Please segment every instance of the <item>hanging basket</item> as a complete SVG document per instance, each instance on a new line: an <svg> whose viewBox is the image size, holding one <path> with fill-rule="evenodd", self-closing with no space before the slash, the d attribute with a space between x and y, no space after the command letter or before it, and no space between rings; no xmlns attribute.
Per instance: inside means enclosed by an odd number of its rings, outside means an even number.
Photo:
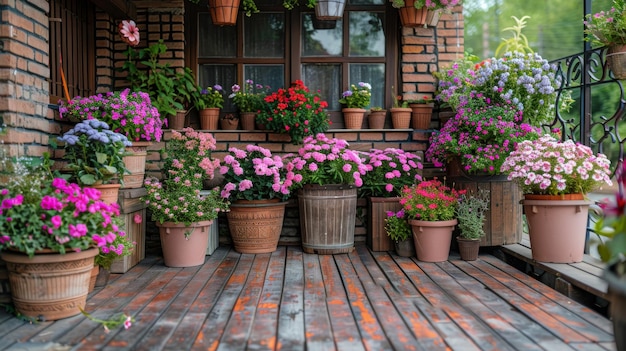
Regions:
<svg viewBox="0 0 626 351"><path fill-rule="evenodd" d="M237 16L240 3L240 0L209 0L209 8L211 16L212 21L214 25L225 26L232 26L236 24Z"/></svg>
<svg viewBox="0 0 626 351"><path fill-rule="evenodd" d="M611 46L608 51L606 57L607 62L609 67L613 73L614 79L626 79L626 45L622 45L618 46Z"/></svg>
<svg viewBox="0 0 626 351"><path fill-rule="evenodd" d="M346 0L318 0L315 7L315 14L317 19L326 21L342 19L345 6Z"/></svg>
<svg viewBox="0 0 626 351"><path fill-rule="evenodd" d="M441 14L441 10L429 10L424 7L416 9L414 5L414 0L406 0L404 7L398 9L400 16L402 26L411 28L420 27L428 27L426 26L436 27L439 21Z"/></svg>

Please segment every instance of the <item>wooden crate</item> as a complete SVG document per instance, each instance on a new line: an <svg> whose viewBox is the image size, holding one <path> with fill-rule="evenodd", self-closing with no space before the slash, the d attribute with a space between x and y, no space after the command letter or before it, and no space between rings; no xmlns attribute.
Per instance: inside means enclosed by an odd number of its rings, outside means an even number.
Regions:
<svg viewBox="0 0 626 351"><path fill-rule="evenodd" d="M135 248L132 254L114 261L111 267L111 273L124 273L137 264L145 258L146 222L146 207L140 197L146 194L145 188L137 188L135 189L126 189L120 190L120 194L118 199L121 209L121 215L124 221L124 229L130 240L136 243Z"/></svg>
<svg viewBox="0 0 626 351"><path fill-rule="evenodd" d="M218 218L215 218L210 228L210 230L208 238L208 244L206 252L206 255L211 255L219 246L219 231Z"/></svg>

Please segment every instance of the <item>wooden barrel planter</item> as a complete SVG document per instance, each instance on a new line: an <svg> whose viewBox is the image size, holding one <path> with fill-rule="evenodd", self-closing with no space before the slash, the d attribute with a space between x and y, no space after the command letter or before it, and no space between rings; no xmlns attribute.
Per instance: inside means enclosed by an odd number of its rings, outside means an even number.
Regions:
<svg viewBox="0 0 626 351"><path fill-rule="evenodd" d="M486 217L483 227L485 231L485 235L481 240L480 246L495 246L518 243L521 241L522 237L523 222L522 217L522 207L519 202L524 198L516 182L509 181L505 175L497 175L495 176L469 176L455 177L451 178L454 188L460 190L464 189L473 192L477 192L482 189L489 190L490 194L490 199L489 210L485 213Z"/></svg>
<svg viewBox="0 0 626 351"><path fill-rule="evenodd" d="M356 219L357 191L355 187L351 185L306 185L298 191L299 210L303 251L308 253L329 254L350 253L354 248L354 236Z"/></svg>

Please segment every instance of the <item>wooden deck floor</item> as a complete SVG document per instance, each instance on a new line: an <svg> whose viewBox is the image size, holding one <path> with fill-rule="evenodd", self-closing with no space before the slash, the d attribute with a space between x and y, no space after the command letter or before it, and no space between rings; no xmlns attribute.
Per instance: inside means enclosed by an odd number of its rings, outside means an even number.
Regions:
<svg viewBox="0 0 626 351"><path fill-rule="evenodd" d="M96 317L106 318L120 311L135 315L136 321L130 330L118 329L106 335L102 327L80 316L57 321L32 324L25 323L4 312L0 312L0 349L17 350L70 350L423 350L614 350L611 322L603 316L575 302L490 255L484 253L476 262L465 262L453 257L445 263L426 263L381 252L370 252L363 244L359 244L353 253L333 256L306 254L297 246L281 246L274 254L242 255L222 246L199 267L180 269L165 267L159 257L148 257L124 275L116 275L108 286L91 294L86 308Z"/></svg>

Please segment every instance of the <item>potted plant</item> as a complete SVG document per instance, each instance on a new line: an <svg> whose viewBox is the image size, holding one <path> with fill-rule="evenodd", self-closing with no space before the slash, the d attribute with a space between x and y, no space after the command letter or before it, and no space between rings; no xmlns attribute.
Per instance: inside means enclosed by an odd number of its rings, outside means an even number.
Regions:
<svg viewBox="0 0 626 351"><path fill-rule="evenodd" d="M610 174L610 162L604 154L594 154L590 147L569 140L562 142L549 135L545 135L536 140L519 142L517 149L508 156L502 166L501 171L508 174L508 179L517 182L524 195L523 205L528 223L533 259L543 262L567 263L583 261L589 202L584 197L586 193L604 184L611 185Z"/></svg>
<svg viewBox="0 0 626 351"><path fill-rule="evenodd" d="M145 165L148 147L154 142L160 142L163 134L162 127L164 123L156 107L152 105L150 97L146 92L131 92L129 88L124 90L95 95L87 97L75 97L66 104L62 103L59 110L61 118L66 118L78 121L89 119L97 119L107 123L114 132L123 134L132 142L132 146L126 147L126 154L124 158L124 164L131 174L123 175L123 188L138 188L142 186L145 173Z"/></svg>
<svg viewBox="0 0 626 351"><path fill-rule="evenodd" d="M223 94L223 88L217 84L212 87L202 88L198 87L198 95L195 102L195 106L199 113L201 129L206 130L217 130L219 118L219 111L223 106L224 99Z"/></svg>
<svg viewBox="0 0 626 351"><path fill-rule="evenodd" d="M357 84L352 84L349 90L344 91L339 101L344 107L342 110L344 117L345 129L361 129L362 124L365 112L366 112L365 108L370 104L371 96L371 87L370 83L360 82Z"/></svg>
<svg viewBox="0 0 626 351"><path fill-rule="evenodd" d="M585 26L584 33L585 33L584 40L592 43L593 46L601 47L606 46L608 49L606 57L608 64L616 79L622 79L626 78L626 65L624 62L623 56L626 51L626 20L623 15L626 10L626 2L623 0L613 0L613 5L610 10L592 14L588 14L583 22Z"/></svg>
<svg viewBox="0 0 626 351"><path fill-rule="evenodd" d="M428 95L423 95L420 99L408 100L409 106L412 110L412 128L415 129L425 130L429 128L431 120L433 108L434 108L434 101L432 97Z"/></svg>
<svg viewBox="0 0 626 351"><path fill-rule="evenodd" d="M124 231L119 231L114 240L100 247L100 251L94 261L94 270L98 272L95 278L92 275L92 280L90 283L90 290L92 290L96 287L102 287L107 285L110 275L111 267L113 262L126 256L130 256L133 253L136 243L130 240ZM119 220L113 222L119 227L124 224Z"/></svg>
<svg viewBox="0 0 626 351"><path fill-rule="evenodd" d="M348 148L348 142L342 139L330 138L321 133L314 136L308 136L303 141L303 146L298 150L298 154L291 158L287 165L287 185L298 189L298 197L303 250L309 253L330 254L351 252L354 247L354 235L356 215L357 188L363 185L362 176L367 172L359 153Z"/></svg>
<svg viewBox="0 0 626 351"><path fill-rule="evenodd" d="M226 114L220 118L220 126L222 130L236 130L238 127L239 122L239 118L233 113L228 113Z"/></svg>
<svg viewBox="0 0 626 351"><path fill-rule="evenodd" d="M220 172L224 177L224 185L221 194L222 198L231 202L230 211L226 214L228 221L230 233L234 243L235 250L242 253L268 253L276 250L282 229L286 200L289 196L291 182L286 180L287 172L283 160L280 156L274 155L268 149L254 145L247 145L245 151L233 147L229 149L229 154L224 157Z"/></svg>
<svg viewBox="0 0 626 351"><path fill-rule="evenodd" d="M399 195L404 186L410 186L421 180L421 171L423 167L419 156L400 149L388 148L383 150L372 149L367 153L363 153L364 161L367 172L362 176L363 186L358 190L359 196L367 197L369 201L367 243L373 251L389 251L394 244L385 233L384 222L388 211L397 211L401 209L399 202Z"/></svg>
<svg viewBox="0 0 626 351"><path fill-rule="evenodd" d="M402 191L400 202L405 212L412 230L416 248L416 254L419 261L434 262L447 261L452 237L452 232L457 222L455 212L458 202L459 196L465 193L465 190L458 191L443 184L438 179L425 180L411 187L405 187Z"/></svg>
<svg viewBox="0 0 626 351"><path fill-rule="evenodd" d="M50 167L49 155L45 154L43 158L22 158L12 163L13 175L10 179L7 187L0 190L2 209L0 213L0 255L7 265L13 303L17 312L33 319L54 320L77 315L86 303L91 272L100 247L108 246L121 233L114 223L115 216L119 216L119 207L99 200L100 191L90 188L83 188L53 174Z"/></svg>
<svg viewBox="0 0 626 351"><path fill-rule="evenodd" d="M393 106L391 110L392 126L395 129L408 129L411 123L411 119L412 109L408 107L408 102L403 100L401 95L396 95L394 87L392 87L392 95L394 98Z"/></svg>
<svg viewBox="0 0 626 351"><path fill-rule="evenodd" d="M370 112L368 116L368 124L370 129L384 129L385 122L386 116L386 110L379 106L375 106L370 108Z"/></svg>
<svg viewBox="0 0 626 351"><path fill-rule="evenodd" d="M211 151L215 149L215 140L211 134L196 131L191 128L184 128L182 132L172 131L172 138L167 145L167 155L163 163L164 181L150 176L144 183L148 195L143 197L159 230L165 265L172 267L189 267L203 264L208 243L210 227L219 212L229 209L227 202L223 201L217 188L201 194L203 179L212 179L219 166L219 160L212 158Z"/></svg>
<svg viewBox="0 0 626 351"><path fill-rule="evenodd" d="M410 257L415 255L415 248L411 228L408 224L406 219L404 210L401 209L396 212L387 210L384 228L388 236L394 243L397 255L403 257Z"/></svg>
<svg viewBox="0 0 626 351"><path fill-rule="evenodd" d="M437 81L437 88L435 96L435 101L442 103L448 104L452 109L456 111L462 101L465 101L467 92L471 90L476 74L476 66L480 59L475 55L470 54L466 52L463 57L454 61L447 67L445 67L433 73Z"/></svg>
<svg viewBox="0 0 626 351"><path fill-rule="evenodd" d="M107 193L106 201L110 203L117 203L117 192L120 186L121 176L125 173L129 173L124 164L123 160L125 147L132 145L125 135L111 131L106 123L95 119L91 119L80 122L57 139L64 143L64 153L63 157L67 162L66 166L72 174L72 180L83 186L97 187L101 191Z"/></svg>
<svg viewBox="0 0 626 351"><path fill-rule="evenodd" d="M312 136L325 131L328 129L330 122L325 108L328 106L327 102L321 99L318 93L311 93L306 85L300 80L295 80L288 89L282 88L265 96L261 109L257 117L257 122L262 124L268 129L278 133L285 133L289 135L293 144L301 144L303 140L306 136Z"/></svg>
<svg viewBox="0 0 626 351"><path fill-rule="evenodd" d="M261 84L256 84L251 80L246 80L244 85L242 87L235 83L231 88L232 93L228 97L232 99L233 103L238 109L241 115L242 125L242 130L254 130L255 128L256 116L261 109L264 102L263 100L270 88Z"/></svg>
<svg viewBox="0 0 626 351"><path fill-rule="evenodd" d="M481 189L476 192L467 192L460 196L458 204L456 208L456 217L458 221L458 227L460 234L456 237L459 248L459 252L462 259L468 261L476 260L478 256L480 245L480 239L486 234L483 227L486 216L485 213L489 208L489 190Z"/></svg>
<svg viewBox="0 0 626 351"><path fill-rule="evenodd" d="M624 194L623 185L626 181L626 173L623 164L622 168L617 170L616 175L620 185L613 201L606 199L599 204L602 210L600 216L595 216L594 232L599 236L598 252L601 258L607 265L603 273L604 279L608 282L610 299L610 311L617 350L622 351L626 350L626 316L623 312L626 302L626 220L625 209L626 201Z"/></svg>
<svg viewBox="0 0 626 351"><path fill-rule="evenodd" d="M442 11L450 13L452 9L461 2L458 0L393 0L391 5L399 10L402 26L407 27L431 26L436 27L438 23Z"/></svg>

